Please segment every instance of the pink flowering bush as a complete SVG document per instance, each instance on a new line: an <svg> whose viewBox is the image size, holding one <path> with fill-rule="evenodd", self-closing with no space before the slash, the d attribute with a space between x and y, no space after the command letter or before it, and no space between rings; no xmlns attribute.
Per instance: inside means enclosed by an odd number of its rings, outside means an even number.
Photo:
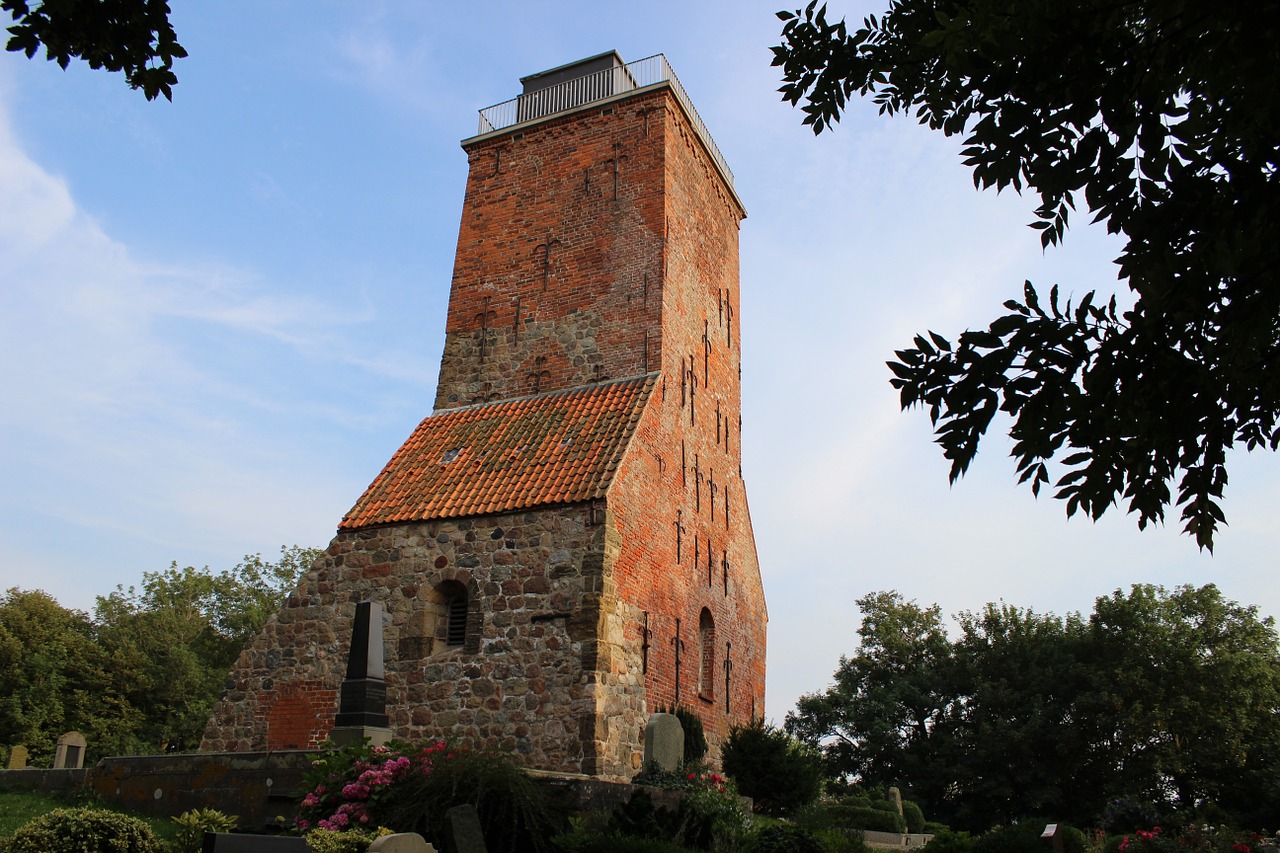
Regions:
<svg viewBox="0 0 1280 853"><path fill-rule="evenodd" d="M394 742L384 746L350 746L327 754L316 761L313 771L304 778L304 784L309 790L302 801L295 827L304 832L316 828L333 831L376 827L380 804L411 775L429 775L436 761L450 752L442 741L422 746Z"/></svg>
<svg viewBox="0 0 1280 853"><path fill-rule="evenodd" d="M549 847L547 839L560 829L564 817L548 804L545 792L507 758L481 751L452 747L441 741L422 745L393 741L385 746L351 746L324 754L304 778L305 794L295 826L300 832L329 831L369 831L382 826L397 832L417 832L430 839L440 837L445 813L454 805L472 804L477 810L488 848L495 853L540 853Z"/></svg>

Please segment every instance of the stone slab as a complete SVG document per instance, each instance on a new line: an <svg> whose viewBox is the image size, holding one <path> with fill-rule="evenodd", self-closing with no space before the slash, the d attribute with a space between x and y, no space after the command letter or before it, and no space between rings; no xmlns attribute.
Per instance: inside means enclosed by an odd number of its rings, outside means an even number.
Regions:
<svg viewBox="0 0 1280 853"><path fill-rule="evenodd" d="M449 809L444 816L443 844L445 853L487 853L486 847L477 811L472 804L463 804Z"/></svg>
<svg viewBox="0 0 1280 853"><path fill-rule="evenodd" d="M369 853L436 853L435 847L427 842L418 833L397 833L378 837L369 846Z"/></svg>
<svg viewBox="0 0 1280 853"><path fill-rule="evenodd" d="M202 849L202 853L312 853L304 838L294 836L228 833L205 833Z"/></svg>
<svg viewBox="0 0 1280 853"><path fill-rule="evenodd" d="M684 731L679 719L673 714L659 713L652 715L645 729L644 767L655 764L664 771L672 772L678 769L684 757Z"/></svg>

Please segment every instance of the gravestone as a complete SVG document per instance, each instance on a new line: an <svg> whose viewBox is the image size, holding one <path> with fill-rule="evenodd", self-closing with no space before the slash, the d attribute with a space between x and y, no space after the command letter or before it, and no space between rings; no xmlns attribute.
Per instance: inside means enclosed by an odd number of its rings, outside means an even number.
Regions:
<svg viewBox="0 0 1280 853"><path fill-rule="evenodd" d="M889 787L888 792L891 801L894 805L899 816L904 816L903 802L900 789L896 787Z"/></svg>
<svg viewBox="0 0 1280 853"><path fill-rule="evenodd" d="M383 608L381 603L369 600L357 604L346 676L341 686L339 708L330 737L336 744L359 743L367 739L375 745L387 743L392 737L386 710L386 690L383 643Z"/></svg>
<svg viewBox="0 0 1280 853"><path fill-rule="evenodd" d="M672 772L678 769L684 757L684 730L678 718L672 714L658 713L651 716L645 731L644 767L648 768L655 763L661 770Z"/></svg>
<svg viewBox="0 0 1280 853"><path fill-rule="evenodd" d="M57 769L81 769L83 765L86 740L79 732L72 731L64 734L58 739L56 749L53 767Z"/></svg>
<svg viewBox="0 0 1280 853"><path fill-rule="evenodd" d="M17 745L11 748L7 766L7 769L13 770L26 769L29 756L28 748L23 745Z"/></svg>
<svg viewBox="0 0 1280 853"><path fill-rule="evenodd" d="M473 804L463 804L449 809L445 814L444 819L443 839L444 853L487 853L477 811Z"/></svg>
<svg viewBox="0 0 1280 853"><path fill-rule="evenodd" d="M201 853L312 853L311 848L302 837L294 836L251 834L243 833L221 833L205 832Z"/></svg>
<svg viewBox="0 0 1280 853"><path fill-rule="evenodd" d="M416 833L396 833L379 837L373 840L369 846L369 853L437 853L435 847L424 840L422 836Z"/></svg>

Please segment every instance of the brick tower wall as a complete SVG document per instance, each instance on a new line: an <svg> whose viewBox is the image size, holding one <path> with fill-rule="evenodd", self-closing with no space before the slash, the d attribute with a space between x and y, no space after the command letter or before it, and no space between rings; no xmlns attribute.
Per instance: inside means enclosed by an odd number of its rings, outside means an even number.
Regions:
<svg viewBox="0 0 1280 853"><path fill-rule="evenodd" d="M663 168L664 141L661 124L651 118L664 112L672 96L661 90L541 122L522 130L465 144L470 166L454 271L436 404L436 411L647 373L659 368L662 261L665 223Z"/></svg>
<svg viewBox="0 0 1280 853"><path fill-rule="evenodd" d="M643 664L647 714L678 702L702 717L714 760L730 728L763 713L767 615L740 463L740 368L738 230L743 213L678 105L671 99L661 116L664 144L666 240L663 288L663 341L661 377L609 493L610 524L606 546L611 573L605 591L614 593L625 608L624 629L632 646L647 644ZM681 655L678 692L676 666L677 618ZM704 611L714 631L703 631Z"/></svg>

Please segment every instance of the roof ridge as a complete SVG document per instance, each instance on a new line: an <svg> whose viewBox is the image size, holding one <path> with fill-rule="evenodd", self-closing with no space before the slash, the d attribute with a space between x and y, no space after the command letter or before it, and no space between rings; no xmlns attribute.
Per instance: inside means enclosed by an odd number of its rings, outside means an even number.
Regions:
<svg viewBox="0 0 1280 853"><path fill-rule="evenodd" d="M428 417L439 417L454 413L535 400L596 390L610 386L642 382L659 376L658 370L646 373L570 387L557 389L519 397L513 397L467 404L450 408L434 410Z"/></svg>

